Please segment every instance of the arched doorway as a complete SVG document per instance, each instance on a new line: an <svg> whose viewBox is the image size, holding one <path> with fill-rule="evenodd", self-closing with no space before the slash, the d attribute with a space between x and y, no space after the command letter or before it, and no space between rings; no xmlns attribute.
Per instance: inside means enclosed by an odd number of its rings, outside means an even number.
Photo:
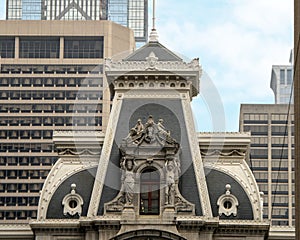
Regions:
<svg viewBox="0 0 300 240"><path fill-rule="evenodd" d="M127 232L119 235L109 240L186 240L186 239L174 233L169 232L160 230L148 229L141 229L143 230L139 230Z"/></svg>

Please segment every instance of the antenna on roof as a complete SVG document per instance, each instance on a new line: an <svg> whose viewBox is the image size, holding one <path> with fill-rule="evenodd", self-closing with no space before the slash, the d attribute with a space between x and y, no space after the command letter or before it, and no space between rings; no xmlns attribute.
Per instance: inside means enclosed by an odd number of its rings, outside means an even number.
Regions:
<svg viewBox="0 0 300 240"><path fill-rule="evenodd" d="M158 42L158 35L156 31L155 22L156 18L155 17L155 0L151 0L153 1L153 9L152 24L152 28L149 38L149 42Z"/></svg>
<svg viewBox="0 0 300 240"><path fill-rule="evenodd" d="M155 19L156 21L155 16L155 0L153 0L153 10L152 23L152 30L153 30L157 29L155 27Z"/></svg>

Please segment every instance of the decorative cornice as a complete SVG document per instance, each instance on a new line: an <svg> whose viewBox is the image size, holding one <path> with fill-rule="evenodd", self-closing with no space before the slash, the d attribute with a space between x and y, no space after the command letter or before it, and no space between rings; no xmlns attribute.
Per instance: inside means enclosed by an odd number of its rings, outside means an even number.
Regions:
<svg viewBox="0 0 300 240"><path fill-rule="evenodd" d="M189 70L194 71L200 71L200 75L202 70L200 65L199 64L199 59L193 59L191 62L187 63L183 61L156 61L154 66L150 66L149 61L118 61L114 62L110 59L106 59L105 61L105 65L106 71L111 71L115 72L116 71L120 72L143 71L168 71L177 73L177 72Z"/></svg>

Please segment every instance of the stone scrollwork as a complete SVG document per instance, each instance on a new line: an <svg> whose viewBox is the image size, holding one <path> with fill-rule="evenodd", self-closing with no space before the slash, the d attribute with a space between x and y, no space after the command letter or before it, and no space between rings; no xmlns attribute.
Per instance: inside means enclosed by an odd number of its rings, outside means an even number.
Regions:
<svg viewBox="0 0 300 240"><path fill-rule="evenodd" d="M230 189L231 191L231 186L230 184L226 184L226 193L220 196L217 202L217 206L219 207L219 214L220 216L223 214L228 217L229 215L237 216L237 209L239 204L238 200L235 196L231 194Z"/></svg>
<svg viewBox="0 0 300 240"><path fill-rule="evenodd" d="M63 199L62 203L63 207L63 214L65 215L69 214L69 215L73 216L77 214L80 216L82 212L82 207L84 202L82 197L77 193L76 192L76 184L72 183L74 184L71 184L71 193L67 194Z"/></svg>

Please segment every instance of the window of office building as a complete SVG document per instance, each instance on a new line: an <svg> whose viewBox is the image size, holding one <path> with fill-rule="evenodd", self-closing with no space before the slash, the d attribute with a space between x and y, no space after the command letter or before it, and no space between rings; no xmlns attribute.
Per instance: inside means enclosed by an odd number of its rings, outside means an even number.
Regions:
<svg viewBox="0 0 300 240"><path fill-rule="evenodd" d="M292 74L292 69L287 69L287 84L290 85L292 84L293 77Z"/></svg>
<svg viewBox="0 0 300 240"><path fill-rule="evenodd" d="M252 114L254 113L249 114L245 113L244 116L244 124L267 124L268 122L268 114Z"/></svg>
<svg viewBox="0 0 300 240"><path fill-rule="evenodd" d="M57 37L21 37L20 40L20 58L59 58L59 38Z"/></svg>
<svg viewBox="0 0 300 240"><path fill-rule="evenodd" d="M144 34L145 26L145 16L144 18L145 12L145 7L146 5L144 1L138 0L130 0L128 8L129 8L129 20L128 27L134 29L135 36L138 37L143 37L145 33Z"/></svg>
<svg viewBox="0 0 300 240"><path fill-rule="evenodd" d="M22 0L22 20L41 20L42 6L42 0Z"/></svg>
<svg viewBox="0 0 300 240"><path fill-rule="evenodd" d="M73 37L69 38L67 37L65 38L64 47L64 58L103 58L103 37Z"/></svg>
<svg viewBox="0 0 300 240"><path fill-rule="evenodd" d="M128 18L128 0L109 0L108 5L108 19L115 22L120 24L124 26L128 26L128 22L127 24Z"/></svg>
<svg viewBox="0 0 300 240"><path fill-rule="evenodd" d="M267 136L268 134L268 126L266 125L267 126L255 125L244 125L244 131L250 131L252 136L256 135L260 135Z"/></svg>
<svg viewBox="0 0 300 240"><path fill-rule="evenodd" d="M271 126L272 136L287 136L288 134L288 128L284 126Z"/></svg>
<svg viewBox="0 0 300 240"><path fill-rule="evenodd" d="M285 84L285 69L280 69L280 84Z"/></svg>
<svg viewBox="0 0 300 240"><path fill-rule="evenodd" d="M272 151L272 159L283 159L283 158L287 159L288 157L288 149L286 148L273 148Z"/></svg>
<svg viewBox="0 0 300 240"><path fill-rule="evenodd" d="M22 0L10 0L8 1L7 2L7 19L10 20L21 19L22 15Z"/></svg>
<svg viewBox="0 0 300 240"><path fill-rule="evenodd" d="M14 58L15 46L15 42L13 37L0 37L0 54L1 58Z"/></svg>

